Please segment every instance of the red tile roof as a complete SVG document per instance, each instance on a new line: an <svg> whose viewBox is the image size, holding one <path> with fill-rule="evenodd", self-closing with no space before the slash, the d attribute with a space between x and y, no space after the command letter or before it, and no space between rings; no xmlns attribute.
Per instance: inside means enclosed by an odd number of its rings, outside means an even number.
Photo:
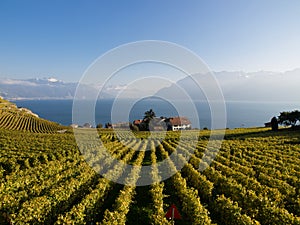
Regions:
<svg viewBox="0 0 300 225"><path fill-rule="evenodd" d="M191 124L190 120L188 118L184 117L173 117L175 118L171 118L170 121L172 125L186 125Z"/></svg>
<svg viewBox="0 0 300 225"><path fill-rule="evenodd" d="M138 125L143 121L141 119L139 120L134 120L133 123L134 125Z"/></svg>

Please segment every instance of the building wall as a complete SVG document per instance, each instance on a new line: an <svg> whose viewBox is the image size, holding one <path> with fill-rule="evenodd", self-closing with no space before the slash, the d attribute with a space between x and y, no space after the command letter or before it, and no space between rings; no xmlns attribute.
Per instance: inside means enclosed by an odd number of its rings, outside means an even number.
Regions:
<svg viewBox="0 0 300 225"><path fill-rule="evenodd" d="M181 125L172 125L172 129L173 131L182 130L186 130L191 128L191 124L185 124Z"/></svg>

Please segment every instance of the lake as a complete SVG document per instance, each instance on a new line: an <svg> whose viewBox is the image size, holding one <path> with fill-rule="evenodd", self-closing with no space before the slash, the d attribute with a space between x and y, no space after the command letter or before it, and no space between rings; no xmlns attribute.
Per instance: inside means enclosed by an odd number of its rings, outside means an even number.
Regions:
<svg viewBox="0 0 300 225"><path fill-rule="evenodd" d="M129 121L131 122L135 119L139 119L143 118L144 112L150 109L153 109L157 116L175 117L179 115L188 117L191 121L194 128L196 127L201 129L205 127L211 128L211 114L209 105L207 102L195 101L194 104L198 114L199 122L197 124L197 118L188 110L178 113L174 105L160 99L145 99L137 102L131 109L129 113L126 113L121 110L115 111L112 119L111 113L114 100L110 99L104 99L102 100L98 100L95 109L95 120L96 124L100 123L104 124L108 122L114 122L112 123ZM273 116L278 116L281 111L291 111L296 109L300 109L300 102L256 102L238 101L240 102L226 101L227 123L226 127L230 128L249 127L259 127L264 126L264 123L270 121ZM19 107L24 107L29 109L41 117L64 125L68 125L72 124L72 110L73 100L18 100L13 101ZM130 100L123 99L118 103L121 109L122 104L127 105ZM186 102L177 101L175 105L185 108ZM78 124L81 125L87 122L92 124L92 121L77 121ZM82 109L84 112L84 102ZM200 127L195 126L200 123Z"/></svg>

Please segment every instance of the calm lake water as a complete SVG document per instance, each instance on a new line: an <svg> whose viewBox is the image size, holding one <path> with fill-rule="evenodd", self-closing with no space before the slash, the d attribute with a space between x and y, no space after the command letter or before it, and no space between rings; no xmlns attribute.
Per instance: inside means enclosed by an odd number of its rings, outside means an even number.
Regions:
<svg viewBox="0 0 300 225"><path fill-rule="evenodd" d="M147 99L139 101L131 108L129 115L121 110L117 110L114 114L113 119L111 116L112 107L114 102L112 99L98 100L95 109L95 124L101 123L104 124L108 122L116 123L117 122L132 121L135 119L143 118L144 112L150 109L153 109L157 116L163 116L170 117L179 115L189 117L193 127L197 127L196 124L200 124L201 129L205 127L211 128L211 113L209 105L207 102L193 102L198 113L199 123L197 123L197 119L186 106L186 102L177 101L176 105L186 110L180 113L178 113L173 105L165 101L158 99ZM247 127L259 127L264 126L264 123L269 121L274 116L278 116L281 111L291 111L296 109L300 109L300 102L226 102L227 120L226 127L230 128ZM18 100L14 101L18 106L27 108L36 113L42 118L60 123L64 125L68 125L72 124L72 110L73 100ZM118 103L120 108L123 103L125 107L130 101L124 99ZM78 124L93 123L92 121L80 121L79 119ZM83 101L82 111L86 110L85 109Z"/></svg>

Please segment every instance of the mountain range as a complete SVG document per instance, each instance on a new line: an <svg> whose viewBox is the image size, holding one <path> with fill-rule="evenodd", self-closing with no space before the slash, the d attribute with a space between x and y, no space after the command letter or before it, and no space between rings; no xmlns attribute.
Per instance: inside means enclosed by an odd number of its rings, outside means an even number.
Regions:
<svg viewBox="0 0 300 225"><path fill-rule="evenodd" d="M22 79L9 79L5 78L0 80L0 96L4 97L4 98L13 100L20 99L73 99L78 83L66 82L61 81L55 78L39 78L20 80ZM83 85L83 88L86 89L86 93L93 96L97 94L98 90L96 87L85 85ZM112 96L104 92L102 94L102 98L111 98Z"/></svg>
<svg viewBox="0 0 300 225"><path fill-rule="evenodd" d="M226 101L272 101L276 102L281 101L285 102L288 101L299 101L300 91L299 85L300 83L300 69L295 69L295 70L284 72L283 73L277 72L260 71L251 73L241 72L229 72L225 71L219 72L215 72L214 74L218 82ZM179 80L177 83L162 89L156 94L158 95L166 97L170 99L182 99L178 91L178 87L182 88L190 95L192 99L202 100L206 99L205 93L200 89L194 81L193 78L197 79L197 82L204 86L211 84L207 84L206 74L194 74L196 75Z"/></svg>
<svg viewBox="0 0 300 225"><path fill-rule="evenodd" d="M249 73L237 71L233 72L224 71L220 72L214 72L216 78L223 93L225 100L230 101L299 101L300 91L299 85L300 83L300 68L295 70L284 72L274 72L262 71ZM54 78L38 78L21 80L17 79L0 78L0 95L7 99L73 99L78 83L73 82L64 82ZM163 96L169 99L181 99L182 97L178 91L178 87L184 89L192 99L202 100L206 99L205 94L199 88L192 78L194 78L204 86L207 82L205 74L195 74L190 77L186 77L167 87L160 89L157 93L158 96ZM115 98L122 90L126 89L126 85L110 85L104 87L101 93L101 98ZM99 86L85 85L87 96L84 97L95 96L99 91ZM137 97L141 95L140 90L131 90Z"/></svg>

